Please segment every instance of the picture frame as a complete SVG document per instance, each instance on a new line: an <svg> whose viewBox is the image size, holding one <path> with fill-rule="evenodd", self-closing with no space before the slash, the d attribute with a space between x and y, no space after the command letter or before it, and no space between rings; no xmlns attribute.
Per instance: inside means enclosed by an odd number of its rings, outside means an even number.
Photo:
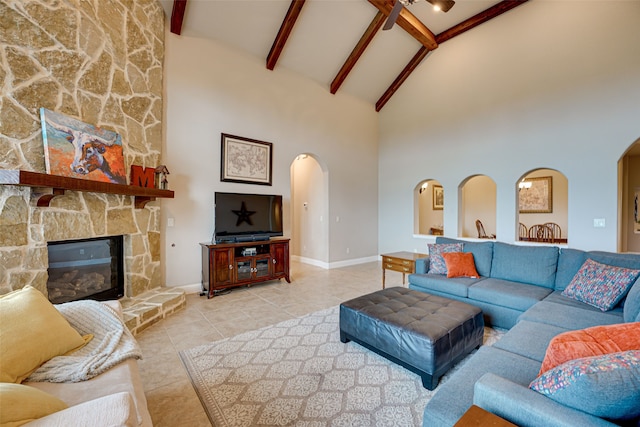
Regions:
<svg viewBox="0 0 640 427"><path fill-rule="evenodd" d="M444 206L444 191L442 186L437 185L433 185L433 202L432 206L433 210L442 210Z"/></svg>
<svg viewBox="0 0 640 427"><path fill-rule="evenodd" d="M525 178L522 182L529 183L532 185L519 187L518 194L518 201L519 213L553 213L553 199L552 176L546 176L544 177Z"/></svg>
<svg viewBox="0 0 640 427"><path fill-rule="evenodd" d="M223 133L221 137L221 181L272 186L272 168L273 156L272 143Z"/></svg>
<svg viewBox="0 0 640 427"><path fill-rule="evenodd" d="M83 122L75 118L40 107L40 118L44 152L45 166L47 174L103 182L127 185L127 176L121 135L115 132Z"/></svg>

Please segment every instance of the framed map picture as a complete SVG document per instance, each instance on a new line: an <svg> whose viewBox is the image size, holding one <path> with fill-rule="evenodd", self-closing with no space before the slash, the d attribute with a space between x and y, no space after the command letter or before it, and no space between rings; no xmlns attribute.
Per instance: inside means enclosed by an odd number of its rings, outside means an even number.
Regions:
<svg viewBox="0 0 640 427"><path fill-rule="evenodd" d="M221 156L221 181L265 185L272 185L272 143L255 140L222 133Z"/></svg>

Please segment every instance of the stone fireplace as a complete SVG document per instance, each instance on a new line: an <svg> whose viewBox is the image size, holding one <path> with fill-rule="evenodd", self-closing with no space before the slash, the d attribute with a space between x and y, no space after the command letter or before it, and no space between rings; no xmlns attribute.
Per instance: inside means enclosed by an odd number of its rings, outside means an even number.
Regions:
<svg viewBox="0 0 640 427"><path fill-rule="evenodd" d="M121 135L126 166L155 167L161 163L163 138L162 131L163 107L164 13L158 0L116 0L91 2L32 0L3 0L0 4L0 80L2 87L0 102L0 169L45 172L44 151L38 109L42 107L74 117L84 122L115 131ZM36 189L11 185L0 185L0 294L30 285L47 294L49 257L47 242L123 235L125 316L131 329L140 328L145 319L156 318L184 304L184 295L178 303L174 298L181 292L164 287L161 263L160 204L155 201L137 210L132 196L68 191L62 196L55 197L47 208L34 204Z"/></svg>

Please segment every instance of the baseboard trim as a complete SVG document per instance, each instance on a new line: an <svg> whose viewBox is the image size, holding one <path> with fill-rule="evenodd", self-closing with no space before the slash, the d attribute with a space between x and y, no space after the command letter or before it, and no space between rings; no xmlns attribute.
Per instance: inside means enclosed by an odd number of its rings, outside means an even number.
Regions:
<svg viewBox="0 0 640 427"><path fill-rule="evenodd" d="M330 269L339 268L362 264L372 262L376 262L380 259L377 255L375 256L353 259L333 262L329 263L321 261L314 259L292 255L291 258L292 260L326 269Z"/></svg>

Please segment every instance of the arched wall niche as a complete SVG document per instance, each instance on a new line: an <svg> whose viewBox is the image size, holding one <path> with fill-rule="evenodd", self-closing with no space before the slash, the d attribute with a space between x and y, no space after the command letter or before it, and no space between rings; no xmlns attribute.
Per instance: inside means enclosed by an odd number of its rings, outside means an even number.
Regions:
<svg viewBox="0 0 640 427"><path fill-rule="evenodd" d="M551 243L547 241L543 241L532 232L532 227L549 223L557 224L560 230L556 234L552 243L568 243L568 180L564 174L554 169L548 168L537 168L529 171L521 176L515 184L516 198L516 220L515 240L527 241L537 243ZM526 227L527 233L520 232L522 226Z"/></svg>
<svg viewBox="0 0 640 427"><path fill-rule="evenodd" d="M497 189L495 181L491 178L485 175L475 175L467 178L461 183L458 189L459 201L458 207L459 211L458 218L458 235L462 237L472 237L477 238L481 237L475 222L480 219L486 235L495 236L496 232L496 217Z"/></svg>
<svg viewBox="0 0 640 427"><path fill-rule="evenodd" d="M417 184L414 190L414 233L422 235L440 235L444 234L443 223L444 191L440 182L434 179L425 179Z"/></svg>
<svg viewBox="0 0 640 427"><path fill-rule="evenodd" d="M640 253L640 137L628 147L621 157L618 163L619 178L618 205L619 233L618 242L618 250L622 252L631 252Z"/></svg>

